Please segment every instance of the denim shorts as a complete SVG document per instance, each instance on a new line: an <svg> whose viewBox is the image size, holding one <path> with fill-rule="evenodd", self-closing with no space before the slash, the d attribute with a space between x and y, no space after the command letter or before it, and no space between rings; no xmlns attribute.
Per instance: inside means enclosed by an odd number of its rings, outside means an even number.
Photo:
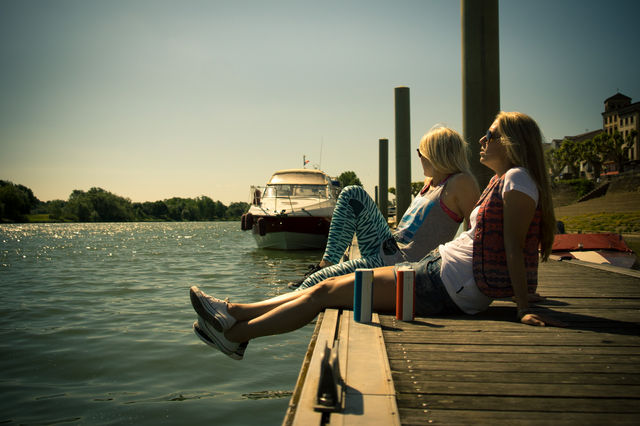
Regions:
<svg viewBox="0 0 640 426"><path fill-rule="evenodd" d="M419 261L410 265L416 270L416 280L415 284L416 288L415 312L417 316L423 316L455 314L463 314L461 310L453 301L449 295L440 277L441 265L441 257L437 248Z"/></svg>

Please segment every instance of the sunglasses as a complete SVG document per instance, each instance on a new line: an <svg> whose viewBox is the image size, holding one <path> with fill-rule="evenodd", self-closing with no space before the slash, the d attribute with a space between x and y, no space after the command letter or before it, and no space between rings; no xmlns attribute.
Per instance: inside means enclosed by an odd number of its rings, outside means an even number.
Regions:
<svg viewBox="0 0 640 426"><path fill-rule="evenodd" d="M419 158L423 158L423 156L420 151L418 147L416 150L418 154Z"/></svg>
<svg viewBox="0 0 640 426"><path fill-rule="evenodd" d="M481 144L484 146L489 143L492 139L499 140L499 138L500 138L498 134L491 131L491 129L487 130L487 131L483 142L481 139Z"/></svg>

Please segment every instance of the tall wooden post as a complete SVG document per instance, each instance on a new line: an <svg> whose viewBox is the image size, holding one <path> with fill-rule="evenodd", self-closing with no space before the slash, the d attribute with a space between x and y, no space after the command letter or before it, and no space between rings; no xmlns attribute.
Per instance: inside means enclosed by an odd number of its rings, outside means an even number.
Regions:
<svg viewBox="0 0 640 426"><path fill-rule="evenodd" d="M479 163L480 146L478 142L492 123L500 109L499 44L498 0L461 0L462 56L463 132L465 140L470 144L472 154L471 166L481 188L487 185L492 173L488 168Z"/></svg>
<svg viewBox="0 0 640 426"><path fill-rule="evenodd" d="M388 216L388 139L379 139L379 172L378 199L378 206L385 220Z"/></svg>
<svg viewBox="0 0 640 426"><path fill-rule="evenodd" d="M395 126L396 148L396 212L398 220L401 218L409 206L411 201L411 175L410 120L410 100L408 87L395 87Z"/></svg>

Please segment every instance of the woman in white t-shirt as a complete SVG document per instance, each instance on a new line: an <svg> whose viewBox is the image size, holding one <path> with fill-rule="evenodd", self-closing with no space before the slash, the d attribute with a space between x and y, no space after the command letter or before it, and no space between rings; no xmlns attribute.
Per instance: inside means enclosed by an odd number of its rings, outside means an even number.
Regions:
<svg viewBox="0 0 640 426"><path fill-rule="evenodd" d="M413 265L416 270L416 316L452 313L475 314L486 309L495 298L513 297L517 304L517 318L521 323L538 326L549 325L563 326L561 322L534 313L529 308L529 297L535 294L537 282L538 248L544 261L548 258L554 238L555 221L547 172L544 165L541 133L535 121L525 114L500 112L481 141L480 162L496 172L470 216L471 228L456 239L440 246ZM241 359L248 339L291 331L308 324L324 308L352 308L354 273L327 279L310 288L260 302L245 304L229 303L207 295L194 286L190 291L192 304L199 316L193 329L200 339L236 359ZM393 312L395 308L395 269L391 266L374 269L374 307L377 312Z"/></svg>

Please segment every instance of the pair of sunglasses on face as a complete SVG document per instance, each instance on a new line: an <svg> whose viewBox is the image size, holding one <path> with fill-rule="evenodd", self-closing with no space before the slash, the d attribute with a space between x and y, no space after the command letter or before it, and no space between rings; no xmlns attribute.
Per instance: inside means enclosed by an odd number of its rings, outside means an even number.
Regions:
<svg viewBox="0 0 640 426"><path fill-rule="evenodd" d="M501 138L497 132L492 132L490 128L489 131L488 129L484 138L480 140L480 143L484 146L489 143L492 139L497 141Z"/></svg>

